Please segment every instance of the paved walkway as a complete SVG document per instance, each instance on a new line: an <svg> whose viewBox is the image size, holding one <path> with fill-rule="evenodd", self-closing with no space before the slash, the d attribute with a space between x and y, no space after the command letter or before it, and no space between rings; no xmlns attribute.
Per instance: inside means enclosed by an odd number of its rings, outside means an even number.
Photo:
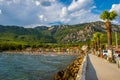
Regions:
<svg viewBox="0 0 120 80"><path fill-rule="evenodd" d="M103 59L91 54L88 55L88 60L86 74L86 80L120 80L120 68L118 68L116 64L110 63L108 62L104 59Z"/></svg>

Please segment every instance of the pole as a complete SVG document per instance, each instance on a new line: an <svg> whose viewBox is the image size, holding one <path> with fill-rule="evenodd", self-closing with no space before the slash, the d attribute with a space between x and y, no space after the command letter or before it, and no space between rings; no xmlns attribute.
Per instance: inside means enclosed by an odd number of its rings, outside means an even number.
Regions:
<svg viewBox="0 0 120 80"><path fill-rule="evenodd" d="M116 48L118 48L118 43L117 32L115 32L116 44Z"/></svg>

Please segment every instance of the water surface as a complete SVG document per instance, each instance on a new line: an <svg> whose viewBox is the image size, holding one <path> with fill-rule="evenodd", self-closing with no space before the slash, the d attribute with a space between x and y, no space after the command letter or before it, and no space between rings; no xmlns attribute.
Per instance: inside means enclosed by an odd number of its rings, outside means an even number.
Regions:
<svg viewBox="0 0 120 80"><path fill-rule="evenodd" d="M75 59L77 58L77 56L71 55L44 55L38 54L40 55L35 55L19 54L12 54L4 53L0 53L0 80L53 80L53 75L58 71L63 69Z"/></svg>

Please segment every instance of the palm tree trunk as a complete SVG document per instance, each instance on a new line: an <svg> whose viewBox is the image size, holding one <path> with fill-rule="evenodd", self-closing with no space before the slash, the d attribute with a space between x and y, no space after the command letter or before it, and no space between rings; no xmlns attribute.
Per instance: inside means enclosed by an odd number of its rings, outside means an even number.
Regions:
<svg viewBox="0 0 120 80"><path fill-rule="evenodd" d="M94 43L93 41L92 43L92 48L94 49L95 48Z"/></svg>
<svg viewBox="0 0 120 80"><path fill-rule="evenodd" d="M112 33L111 28L111 24L109 20L107 20L106 23L107 30L108 42L108 48L112 48L112 34L111 31Z"/></svg>
<svg viewBox="0 0 120 80"><path fill-rule="evenodd" d="M101 40L99 38L99 47L101 50Z"/></svg>
<svg viewBox="0 0 120 80"><path fill-rule="evenodd" d="M112 53L111 60L114 61L113 53L112 44L112 35L111 24L109 20L107 20L106 23L107 30L108 42L108 48L111 49Z"/></svg>
<svg viewBox="0 0 120 80"><path fill-rule="evenodd" d="M95 49L97 52L97 41L95 41Z"/></svg>
<svg viewBox="0 0 120 80"><path fill-rule="evenodd" d="M99 52L100 46L100 38L97 38L97 42L98 50Z"/></svg>

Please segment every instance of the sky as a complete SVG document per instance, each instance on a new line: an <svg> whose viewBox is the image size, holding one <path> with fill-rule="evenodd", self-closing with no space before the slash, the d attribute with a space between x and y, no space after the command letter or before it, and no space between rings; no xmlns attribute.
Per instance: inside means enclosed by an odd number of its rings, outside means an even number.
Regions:
<svg viewBox="0 0 120 80"><path fill-rule="evenodd" d="M89 22L100 21L101 19L99 17L101 13L105 10L111 11L114 10L117 12L118 16L113 22L113 23L118 24L120 24L120 0L0 0L0 25L14 25L28 27L32 27L44 25L48 26L55 25L67 24L70 25L84 23Z"/></svg>

